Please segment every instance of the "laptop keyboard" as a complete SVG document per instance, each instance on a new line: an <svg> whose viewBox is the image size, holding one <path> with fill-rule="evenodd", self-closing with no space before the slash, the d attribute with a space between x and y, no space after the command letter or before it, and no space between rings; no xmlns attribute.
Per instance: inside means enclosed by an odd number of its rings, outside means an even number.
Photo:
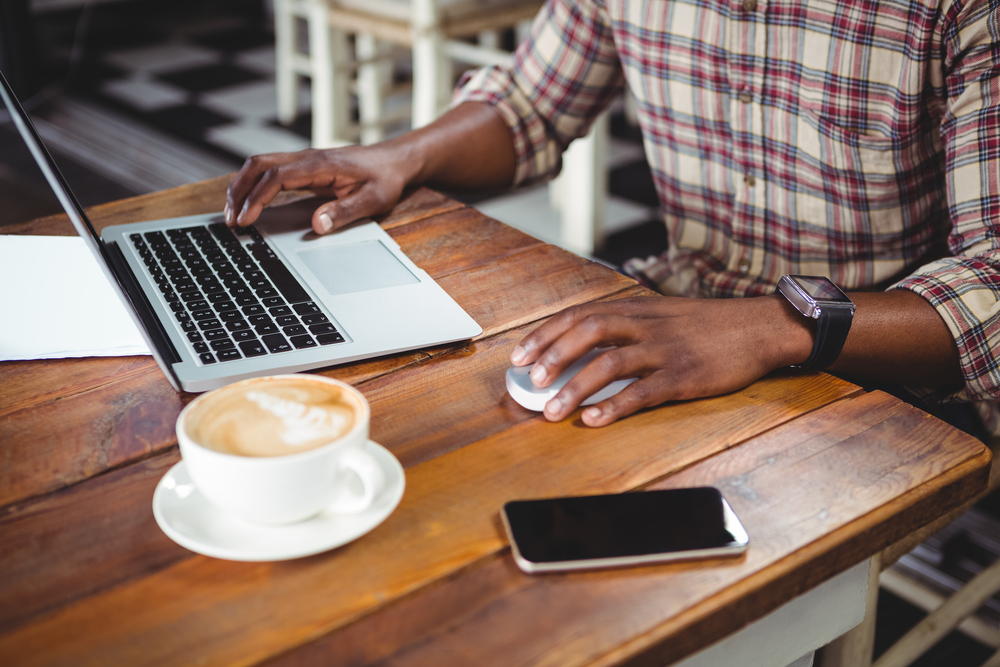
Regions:
<svg viewBox="0 0 1000 667"><path fill-rule="evenodd" d="M203 365L345 342L345 339L252 226L232 231L223 222L204 225L129 235L130 240L145 264L195 353ZM236 234L250 238L245 246Z"/></svg>

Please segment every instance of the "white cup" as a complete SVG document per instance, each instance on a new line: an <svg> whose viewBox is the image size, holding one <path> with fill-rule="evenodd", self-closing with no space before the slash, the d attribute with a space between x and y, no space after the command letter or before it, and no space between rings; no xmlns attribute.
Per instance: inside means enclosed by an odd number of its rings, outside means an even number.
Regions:
<svg viewBox="0 0 1000 667"><path fill-rule="evenodd" d="M369 435L370 407L363 395L348 384L320 376L299 374L264 377L241 381L199 396L181 411L177 421L176 431L182 457L188 473L200 493L213 504L227 513L253 523L272 525L288 524L308 519L324 510L342 513L362 512L369 507L385 485L384 473L378 463L366 450ZM312 449L280 455L244 455L218 451L196 441L189 431L189 419L195 412L199 421L221 414L216 395L227 391L226 400L242 399L239 392L254 392L252 396L259 397L280 386L289 387L288 381L295 383L322 383L337 387L354 411L353 423L348 431ZM209 401L204 411L199 406Z"/></svg>

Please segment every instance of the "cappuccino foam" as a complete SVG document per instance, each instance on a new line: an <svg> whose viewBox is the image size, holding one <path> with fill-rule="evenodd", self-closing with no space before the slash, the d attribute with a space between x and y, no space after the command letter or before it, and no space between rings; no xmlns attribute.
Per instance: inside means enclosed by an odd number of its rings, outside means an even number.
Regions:
<svg viewBox="0 0 1000 667"><path fill-rule="evenodd" d="M293 378L244 382L222 388L205 397L186 417L185 428L191 439L207 448L227 454L258 457L287 455L315 449L338 439L351 431L361 411L356 398L339 387L322 382Z"/></svg>

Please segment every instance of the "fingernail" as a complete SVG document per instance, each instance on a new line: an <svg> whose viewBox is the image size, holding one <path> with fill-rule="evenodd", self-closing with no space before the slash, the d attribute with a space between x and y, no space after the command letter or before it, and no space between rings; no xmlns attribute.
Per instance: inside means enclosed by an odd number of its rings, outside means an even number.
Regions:
<svg viewBox="0 0 1000 667"><path fill-rule="evenodd" d="M319 217L320 225L322 232L325 233L329 232L333 228L333 223L331 218L327 213L322 213Z"/></svg>
<svg viewBox="0 0 1000 667"><path fill-rule="evenodd" d="M600 409L592 406L588 408L582 413L582 417L588 420L593 421L597 421L601 417L602 413Z"/></svg>
<svg viewBox="0 0 1000 667"><path fill-rule="evenodd" d="M237 224L242 223L246 216L249 202L246 202L242 208L237 218Z"/></svg>
<svg viewBox="0 0 1000 667"><path fill-rule="evenodd" d="M557 398L553 398L545 404L545 412L550 415L554 417L558 417L562 411L562 405L561 400Z"/></svg>
<svg viewBox="0 0 1000 667"><path fill-rule="evenodd" d="M535 385L539 385L544 382L547 376L546 370L543 366L539 365L535 365L531 371L530 376L532 380Z"/></svg>
<svg viewBox="0 0 1000 667"><path fill-rule="evenodd" d="M224 218L227 223L232 223L232 214L230 204L227 202L224 207Z"/></svg>
<svg viewBox="0 0 1000 667"><path fill-rule="evenodd" d="M511 354L511 359L512 363L517 364L521 362L525 357L525 351L522 346L518 345L514 349Z"/></svg>

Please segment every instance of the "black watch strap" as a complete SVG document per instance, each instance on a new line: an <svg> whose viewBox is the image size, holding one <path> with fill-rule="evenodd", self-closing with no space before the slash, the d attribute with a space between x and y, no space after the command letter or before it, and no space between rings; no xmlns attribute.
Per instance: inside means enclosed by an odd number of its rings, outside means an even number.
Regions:
<svg viewBox="0 0 1000 667"><path fill-rule="evenodd" d="M827 307L822 311L817 321L816 336L811 356L800 366L804 368L815 369L824 369L833 363L838 357L846 341L851 325L853 314L852 309L846 308Z"/></svg>

